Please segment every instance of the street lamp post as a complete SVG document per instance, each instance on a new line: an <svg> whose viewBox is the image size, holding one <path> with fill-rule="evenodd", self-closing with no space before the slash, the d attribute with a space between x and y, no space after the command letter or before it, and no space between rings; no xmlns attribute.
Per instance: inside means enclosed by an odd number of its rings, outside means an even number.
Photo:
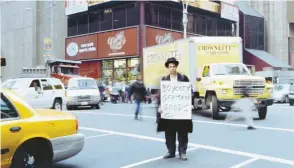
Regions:
<svg viewBox="0 0 294 168"><path fill-rule="evenodd" d="M184 31L184 37L185 39L187 35L187 31L188 17L188 11L187 10L189 2L188 0L185 5L185 1L184 0L182 1L183 7L183 19L182 19Z"/></svg>

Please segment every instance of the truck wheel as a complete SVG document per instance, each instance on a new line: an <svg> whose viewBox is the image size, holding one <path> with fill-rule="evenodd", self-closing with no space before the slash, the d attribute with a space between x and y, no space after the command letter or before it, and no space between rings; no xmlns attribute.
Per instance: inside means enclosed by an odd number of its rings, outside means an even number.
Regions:
<svg viewBox="0 0 294 168"><path fill-rule="evenodd" d="M289 104L290 106L294 106L294 99L289 99Z"/></svg>
<svg viewBox="0 0 294 168"><path fill-rule="evenodd" d="M62 110L62 103L59 99L55 99L53 105L53 109L58 110Z"/></svg>
<svg viewBox="0 0 294 168"><path fill-rule="evenodd" d="M262 120L266 118L267 112L267 107L262 107L258 109L259 117L259 119L263 119Z"/></svg>
<svg viewBox="0 0 294 168"><path fill-rule="evenodd" d="M219 110L218 101L216 95L212 95L212 100L210 106L210 108L212 113L212 117L215 121L216 120L219 118Z"/></svg>
<svg viewBox="0 0 294 168"><path fill-rule="evenodd" d="M288 96L285 96L285 103L289 103L289 99Z"/></svg>

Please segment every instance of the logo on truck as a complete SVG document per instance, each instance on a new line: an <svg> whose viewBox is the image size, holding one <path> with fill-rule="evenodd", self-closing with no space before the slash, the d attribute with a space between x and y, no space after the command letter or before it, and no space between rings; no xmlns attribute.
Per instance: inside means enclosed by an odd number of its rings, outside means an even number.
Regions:
<svg viewBox="0 0 294 168"><path fill-rule="evenodd" d="M126 39L123 31L117 34L113 37L109 37L107 41L107 43L110 47L110 49L114 52L118 51L118 50L122 49L122 48L126 42Z"/></svg>

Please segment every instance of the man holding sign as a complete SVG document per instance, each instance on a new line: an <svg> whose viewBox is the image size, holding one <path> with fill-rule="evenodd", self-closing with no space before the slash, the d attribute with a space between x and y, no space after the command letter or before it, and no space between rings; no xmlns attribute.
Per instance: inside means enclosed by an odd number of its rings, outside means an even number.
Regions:
<svg viewBox="0 0 294 168"><path fill-rule="evenodd" d="M170 74L162 78L161 83L160 98L158 111L157 115L158 119L158 125L157 132L164 131L165 133L166 144L168 152L164 157L164 159L174 158L176 150L176 134L178 134L178 140L179 144L178 149L181 160L187 160L186 152L187 148L188 140L188 133L192 133L193 129L192 118L192 111L191 107L192 97L191 86L188 77L177 72L177 68L180 63L174 58L170 58L166 61L165 65L168 69Z"/></svg>

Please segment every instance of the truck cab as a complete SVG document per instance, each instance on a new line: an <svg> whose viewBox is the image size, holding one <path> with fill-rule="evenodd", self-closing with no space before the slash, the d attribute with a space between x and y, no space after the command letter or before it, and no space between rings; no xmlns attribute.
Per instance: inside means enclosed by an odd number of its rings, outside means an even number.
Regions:
<svg viewBox="0 0 294 168"><path fill-rule="evenodd" d="M210 108L214 119L218 118L219 112L224 111L229 111L231 106L236 99L240 99L242 96L242 89L249 85L252 87L249 91L250 96L258 100L258 110L260 119L266 119L267 107L273 104L272 94L273 90L273 86L266 83L265 78L252 75L250 71L245 64L241 63L213 63L204 65L199 71L196 79L197 83L197 90L195 95L194 104L195 108Z"/></svg>

